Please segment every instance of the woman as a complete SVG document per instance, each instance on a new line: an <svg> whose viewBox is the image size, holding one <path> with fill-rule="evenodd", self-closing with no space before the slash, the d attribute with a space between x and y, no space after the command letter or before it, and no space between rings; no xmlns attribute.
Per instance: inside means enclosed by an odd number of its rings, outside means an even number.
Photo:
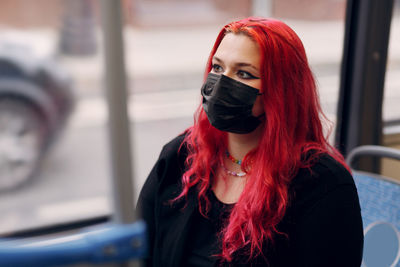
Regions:
<svg viewBox="0 0 400 267"><path fill-rule="evenodd" d="M194 125L164 147L140 194L138 205L149 228L150 248L148 266L334 266L360 266L362 253L363 233L357 192L351 175L340 154L328 144L322 129L322 114L313 76L307 61L303 45L293 30L280 21L270 19L248 18L227 25L220 31L207 63L205 82L201 89L202 103L196 112Z"/></svg>

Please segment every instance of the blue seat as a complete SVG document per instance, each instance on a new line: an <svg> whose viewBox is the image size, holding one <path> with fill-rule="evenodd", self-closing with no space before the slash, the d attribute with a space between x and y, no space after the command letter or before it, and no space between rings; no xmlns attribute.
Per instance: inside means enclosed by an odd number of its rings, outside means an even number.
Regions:
<svg viewBox="0 0 400 267"><path fill-rule="evenodd" d="M368 267L400 266L400 182L394 179L371 173L359 171L353 171L354 178L358 191L364 228L364 239L363 266ZM374 156L391 158L400 160L400 151L398 150L376 146L362 146L352 151L346 159L351 168L355 158L362 156Z"/></svg>
<svg viewBox="0 0 400 267"><path fill-rule="evenodd" d="M41 238L17 239L13 240L9 239L0 239L0 267L20 267L24 266L37 267L63 266L68 265L86 263L92 264L107 263L111 262L116 263L145 257L147 249L146 228L144 221L139 221L132 224L108 224L98 227L84 229L79 234L63 236L49 239Z"/></svg>

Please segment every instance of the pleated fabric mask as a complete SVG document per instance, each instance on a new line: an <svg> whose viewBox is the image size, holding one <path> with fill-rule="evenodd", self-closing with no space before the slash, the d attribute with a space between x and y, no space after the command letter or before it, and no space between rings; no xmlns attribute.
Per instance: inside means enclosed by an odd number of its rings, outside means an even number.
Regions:
<svg viewBox="0 0 400 267"><path fill-rule="evenodd" d="M201 89L201 93L203 97L202 105L205 112L211 125L220 130L223 131L241 134L249 133L255 130L261 122L259 118L252 115L252 109L258 95L262 95L257 88L252 87L228 77L224 75L218 75L213 73L209 73L207 78Z"/></svg>

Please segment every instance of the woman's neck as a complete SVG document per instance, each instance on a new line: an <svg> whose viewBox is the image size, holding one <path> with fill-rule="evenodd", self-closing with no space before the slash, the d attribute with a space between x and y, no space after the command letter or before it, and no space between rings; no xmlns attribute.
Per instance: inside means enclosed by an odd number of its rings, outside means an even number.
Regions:
<svg viewBox="0 0 400 267"><path fill-rule="evenodd" d="M238 173L243 172L240 165L231 161L224 157L224 163L225 167L218 168L216 179L213 180L213 190L215 194L219 200L225 203L236 203L238 200L244 188L247 181L247 177L240 177L229 175L227 175L223 168L226 168L231 171ZM257 147L261 137L262 131L260 125L256 130L249 134L238 134L228 133L228 151L234 158L242 160L247 153L251 150Z"/></svg>
<svg viewBox="0 0 400 267"><path fill-rule="evenodd" d="M239 159L243 159L246 154L253 149L257 147L261 138L262 131L260 125L257 129L252 132L248 134L242 134L228 133L228 152L235 158Z"/></svg>

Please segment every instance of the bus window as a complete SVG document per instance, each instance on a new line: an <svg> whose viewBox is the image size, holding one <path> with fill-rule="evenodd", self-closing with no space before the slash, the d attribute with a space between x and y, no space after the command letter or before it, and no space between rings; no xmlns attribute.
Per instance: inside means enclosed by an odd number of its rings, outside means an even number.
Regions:
<svg viewBox="0 0 400 267"><path fill-rule="evenodd" d="M0 54L0 144L0 210L2 217L0 224L0 231L4 236L46 227L58 226L90 219L103 217L110 214L109 171L106 123L106 112L103 96L102 68L103 60L96 1L52 1L40 0L36 2L14 1L6 1L0 2Z"/></svg>
<svg viewBox="0 0 400 267"><path fill-rule="evenodd" d="M133 161L136 193L141 188L163 145L192 124L194 111L200 102L200 88L203 82L204 68L215 37L221 26L235 19L252 15L278 18L284 21L297 32L303 42L318 84L323 109L330 120L335 121L344 30L345 0L318 1L314 0L251 0L189 0L123 0L125 58L129 98L128 102L131 124ZM21 0L6 0L0 2L0 36L11 42L20 41L42 56L51 58L53 63L45 68L47 72L35 72L45 77L53 75L57 83L52 88L68 88L73 91L50 107L58 107L68 100L70 106L53 135L45 135L47 140L51 140L44 151L39 153L35 172L27 181L0 192L0 210L2 217L0 224L0 232L6 235L46 227L70 224L96 218L106 219L113 212L110 203L110 169L107 130L107 111L103 95L103 52L98 1L85 0L38 0L33 3ZM0 77L14 75L20 71L5 64L0 66ZM17 108L10 104L3 104L0 100L0 121L4 119L1 115ZM20 67L27 72L34 69L25 56ZM6 176L12 171L0 164L0 173ZM27 125L34 129L40 128L38 137L47 126ZM34 143L35 137L27 137L23 142ZM39 122L47 118L38 113ZM31 115L36 113L24 112Z"/></svg>
<svg viewBox="0 0 400 267"><path fill-rule="evenodd" d="M400 72L400 3L398 0L394 2L393 16L391 26L388 54L387 68L386 71L383 108L383 118L384 124L383 135L383 145L400 149L400 110L398 104L400 101L400 80L399 76ZM399 163L394 160L384 159L386 160L382 160L382 174L388 176L400 179L400 175L398 171Z"/></svg>

